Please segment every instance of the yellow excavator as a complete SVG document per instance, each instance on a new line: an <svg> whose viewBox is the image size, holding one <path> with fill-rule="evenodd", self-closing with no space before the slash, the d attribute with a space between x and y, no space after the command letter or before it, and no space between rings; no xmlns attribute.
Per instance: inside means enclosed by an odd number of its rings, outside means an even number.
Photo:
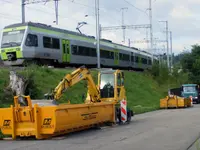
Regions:
<svg viewBox="0 0 200 150"><path fill-rule="evenodd" d="M106 123L119 124L125 123L129 123L133 115L133 111L127 108L127 99L125 94L124 79L124 73L119 70L110 70L100 71L98 75L98 84L96 85L89 70L83 66L77 69L70 74L65 75L65 77L61 80L56 88L51 93L45 94L46 100L31 100L30 96L14 96L14 105L9 108L0 108L0 126L1 132L5 135L11 135L14 140L18 137L34 137L37 139L43 139L58 135L90 128L96 126L101 126ZM78 83L83 80L87 80L88 89L87 96L84 104L70 104L70 102L63 104L59 104L57 103L65 91L72 86ZM25 105L20 104L19 98L23 97L23 100L27 103Z"/></svg>

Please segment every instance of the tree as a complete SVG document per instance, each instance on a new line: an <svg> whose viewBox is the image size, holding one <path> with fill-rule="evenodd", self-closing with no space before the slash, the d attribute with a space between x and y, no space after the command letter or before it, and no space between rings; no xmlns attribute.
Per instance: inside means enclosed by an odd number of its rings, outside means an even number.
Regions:
<svg viewBox="0 0 200 150"><path fill-rule="evenodd" d="M193 45L192 48L192 50L190 54L189 52L184 54L183 58L181 60L181 64L184 72L188 72L189 74L189 80L193 83L200 84L200 46L198 45Z"/></svg>

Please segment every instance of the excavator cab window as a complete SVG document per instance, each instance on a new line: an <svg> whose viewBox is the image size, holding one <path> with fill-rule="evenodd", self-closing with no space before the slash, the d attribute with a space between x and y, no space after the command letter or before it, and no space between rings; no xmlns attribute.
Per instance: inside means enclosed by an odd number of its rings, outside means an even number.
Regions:
<svg viewBox="0 0 200 150"><path fill-rule="evenodd" d="M124 86L124 72L121 73L122 76L121 81L121 85Z"/></svg>
<svg viewBox="0 0 200 150"><path fill-rule="evenodd" d="M102 74L101 75L100 86L100 90L101 98L110 98L114 97L114 85L115 81L114 74L110 73L104 73Z"/></svg>
<svg viewBox="0 0 200 150"><path fill-rule="evenodd" d="M117 75L117 86L121 86L121 76L119 72Z"/></svg>

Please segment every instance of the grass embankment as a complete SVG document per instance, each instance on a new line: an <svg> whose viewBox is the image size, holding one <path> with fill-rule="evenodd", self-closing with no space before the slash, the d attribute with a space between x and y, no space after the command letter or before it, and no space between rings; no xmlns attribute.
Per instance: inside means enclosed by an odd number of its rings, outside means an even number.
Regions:
<svg viewBox="0 0 200 150"><path fill-rule="evenodd" d="M163 97L167 94L167 87L159 87L156 81L153 80L152 77L148 76L143 73L125 71L125 85L128 103L129 107L136 113L141 113L150 111L155 110L159 108L159 99ZM29 89L25 94L30 94L32 99L44 99L43 95L53 89L64 76L67 73L71 73L72 69L51 69L32 66L25 70L18 70L18 72L26 77L31 77L32 81L30 82ZM13 101L13 97L10 92L3 90L8 86L9 82L9 69L0 69L0 107L4 107L10 105ZM69 89L63 96L59 102L67 102L69 100L73 103L83 103L82 95L86 93L87 91L86 85L86 81L82 81ZM97 84L97 71L91 70L93 77Z"/></svg>

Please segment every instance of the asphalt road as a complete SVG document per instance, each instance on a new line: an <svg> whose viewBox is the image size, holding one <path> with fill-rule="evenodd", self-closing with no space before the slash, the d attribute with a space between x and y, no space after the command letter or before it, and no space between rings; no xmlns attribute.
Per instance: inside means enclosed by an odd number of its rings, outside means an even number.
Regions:
<svg viewBox="0 0 200 150"><path fill-rule="evenodd" d="M196 140L199 135L200 131L200 105L197 105L192 108L180 109L161 110L157 111L134 116L132 122L128 125L117 126L105 128L98 130L92 130L80 132L72 134L65 136L55 138L50 140L32 141L0 141L0 150L134 150L185 150Z"/></svg>

